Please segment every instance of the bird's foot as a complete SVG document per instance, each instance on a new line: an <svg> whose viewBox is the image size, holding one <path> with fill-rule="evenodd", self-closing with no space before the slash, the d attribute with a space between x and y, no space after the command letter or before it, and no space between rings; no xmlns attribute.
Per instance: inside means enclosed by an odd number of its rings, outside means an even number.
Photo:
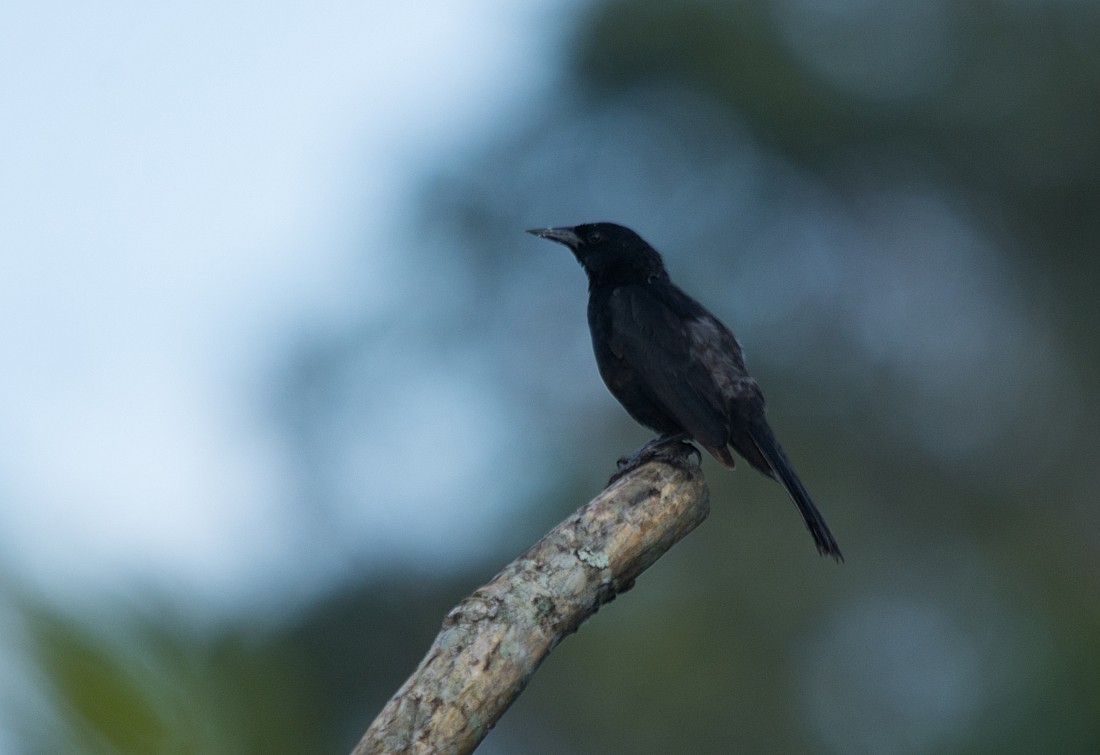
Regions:
<svg viewBox="0 0 1100 755"><path fill-rule="evenodd" d="M630 472L648 462L657 459L673 462L681 461L690 454L694 454L701 465L702 458L701 454L697 447L687 441L688 436L685 432L678 434L664 434L652 439L632 454L617 459L617 470L610 478L608 484L611 485Z"/></svg>

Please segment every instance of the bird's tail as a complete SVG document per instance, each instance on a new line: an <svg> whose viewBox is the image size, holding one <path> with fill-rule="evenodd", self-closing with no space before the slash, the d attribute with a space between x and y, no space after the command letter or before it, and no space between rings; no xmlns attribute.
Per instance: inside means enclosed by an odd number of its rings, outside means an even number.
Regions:
<svg viewBox="0 0 1100 755"><path fill-rule="evenodd" d="M759 421L752 424L751 437L756 447L767 462L775 477L784 487L799 511L814 540L819 553L833 557L838 562L843 562L843 556L823 517L798 477L766 421Z"/></svg>

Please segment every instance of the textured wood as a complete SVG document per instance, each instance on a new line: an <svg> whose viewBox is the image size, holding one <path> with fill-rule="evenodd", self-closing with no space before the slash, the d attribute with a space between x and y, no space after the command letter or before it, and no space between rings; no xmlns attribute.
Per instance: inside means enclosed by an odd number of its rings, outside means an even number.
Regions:
<svg viewBox="0 0 1100 755"><path fill-rule="evenodd" d="M700 468L679 452L631 471L555 528L447 614L442 629L421 664L375 719L353 753L471 753L523 689L541 662L557 644L604 604L632 586L635 578L706 518L709 511L708 491Z"/></svg>

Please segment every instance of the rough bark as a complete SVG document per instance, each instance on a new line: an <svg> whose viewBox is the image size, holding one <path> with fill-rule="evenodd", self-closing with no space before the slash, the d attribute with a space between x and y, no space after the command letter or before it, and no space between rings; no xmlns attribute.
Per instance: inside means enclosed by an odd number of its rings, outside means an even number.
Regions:
<svg viewBox="0 0 1100 755"><path fill-rule="evenodd" d="M635 579L674 544L704 520L709 512L708 491L701 470L681 447L626 474L560 524L452 610L423 661L369 727L353 754L384 753L471 753L523 689L548 652L603 605L633 585Z"/></svg>

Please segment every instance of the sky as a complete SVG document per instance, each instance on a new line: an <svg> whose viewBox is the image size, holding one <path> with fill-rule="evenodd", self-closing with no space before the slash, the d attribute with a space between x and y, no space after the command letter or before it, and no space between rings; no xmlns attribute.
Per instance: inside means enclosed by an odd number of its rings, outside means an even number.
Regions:
<svg viewBox="0 0 1100 755"><path fill-rule="evenodd" d="M138 579L215 601L249 587L289 546L282 461L253 394L291 327L305 318L331 323L372 305L362 281L375 281L378 302L385 300L385 255L364 258L364 228L375 251L403 234L399 224L420 179L433 164L536 95L548 81L555 35L547 31L548 3L470 2L238 2L5 3L0 16L0 261L0 571L38 588L86 597Z"/></svg>

